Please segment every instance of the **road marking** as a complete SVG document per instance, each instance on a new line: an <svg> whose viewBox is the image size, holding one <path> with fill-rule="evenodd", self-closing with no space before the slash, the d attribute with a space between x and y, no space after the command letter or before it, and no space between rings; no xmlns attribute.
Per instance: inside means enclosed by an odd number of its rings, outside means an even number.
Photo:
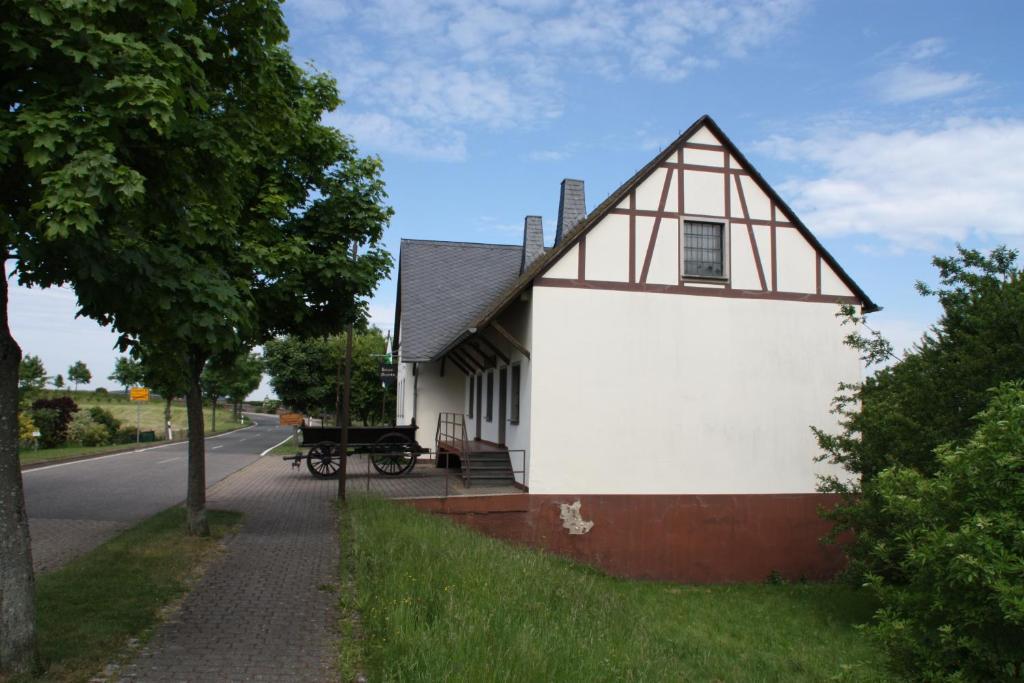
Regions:
<svg viewBox="0 0 1024 683"><path fill-rule="evenodd" d="M159 460L157 464L162 464L175 461L181 459L181 456L177 456L179 457L175 457L166 459L160 461Z"/></svg>
<svg viewBox="0 0 1024 683"><path fill-rule="evenodd" d="M213 446L211 450L215 450L221 448L223 448L223 445L219 445L217 446Z"/></svg>
<svg viewBox="0 0 1024 683"><path fill-rule="evenodd" d="M42 467L28 469L22 471L22 476L37 472L48 470L60 467L96 462L102 460L168 447L178 445L187 445L186 441L170 443L139 449L79 460L55 464ZM205 438L209 440L231 435L237 432L254 427L256 425L251 425L234 431L220 434Z"/></svg>
<svg viewBox="0 0 1024 683"><path fill-rule="evenodd" d="M290 435L280 442L270 447L261 453L259 457L262 457L268 454L269 452L293 438L294 436Z"/></svg>

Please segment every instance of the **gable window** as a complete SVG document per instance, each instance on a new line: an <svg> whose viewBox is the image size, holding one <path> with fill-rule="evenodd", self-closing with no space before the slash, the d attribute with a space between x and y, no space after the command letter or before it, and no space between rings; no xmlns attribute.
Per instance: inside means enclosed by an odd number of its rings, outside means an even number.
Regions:
<svg viewBox="0 0 1024 683"><path fill-rule="evenodd" d="M468 417L473 418L474 414L473 410L474 402L474 379L471 375L469 378L469 402Z"/></svg>
<svg viewBox="0 0 1024 683"><path fill-rule="evenodd" d="M510 422L513 424L519 424L520 418L520 395L521 373L521 365L517 363L511 366L511 381L510 392L511 396L510 405Z"/></svg>
<svg viewBox="0 0 1024 683"><path fill-rule="evenodd" d="M682 270L682 277L723 279L727 277L727 259L728 247L727 224L722 222L685 220L683 229Z"/></svg>
<svg viewBox="0 0 1024 683"><path fill-rule="evenodd" d="M493 417L493 405L494 373L490 371L487 373L486 390L486 421L491 422Z"/></svg>

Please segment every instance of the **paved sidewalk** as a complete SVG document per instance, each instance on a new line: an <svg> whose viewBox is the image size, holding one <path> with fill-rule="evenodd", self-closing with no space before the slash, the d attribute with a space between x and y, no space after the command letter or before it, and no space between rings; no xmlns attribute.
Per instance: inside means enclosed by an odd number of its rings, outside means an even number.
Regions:
<svg viewBox="0 0 1024 683"><path fill-rule="evenodd" d="M336 679L338 548L334 502L337 489L337 480L321 480L292 470L277 457L264 457L212 487L207 498L209 508L241 511L245 516L240 533L228 541L225 555L210 568L174 615L160 627L138 658L119 673L124 681L328 681Z"/></svg>

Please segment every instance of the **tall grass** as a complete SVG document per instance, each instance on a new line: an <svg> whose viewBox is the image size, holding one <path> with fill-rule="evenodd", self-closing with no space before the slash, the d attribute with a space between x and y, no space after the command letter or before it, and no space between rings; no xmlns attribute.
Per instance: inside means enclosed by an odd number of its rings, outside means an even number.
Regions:
<svg viewBox="0 0 1024 683"><path fill-rule="evenodd" d="M555 556L507 545L435 517L374 498L355 497L343 511L342 529L349 522L359 609L365 638L359 646L370 680L545 681L885 681L880 655L854 626L868 618L873 610L860 594L844 586L830 584L695 586L622 580Z"/></svg>

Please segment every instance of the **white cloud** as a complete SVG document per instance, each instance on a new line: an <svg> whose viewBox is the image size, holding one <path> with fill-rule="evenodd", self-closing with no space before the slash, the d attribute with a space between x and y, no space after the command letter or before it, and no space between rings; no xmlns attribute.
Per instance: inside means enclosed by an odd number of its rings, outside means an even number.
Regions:
<svg viewBox="0 0 1024 683"><path fill-rule="evenodd" d="M455 130L430 128L418 128L401 119L378 113L353 114L346 111L340 111L329 116L324 120L329 124L337 127L363 144L377 151L398 153L415 157L428 158L446 161L463 161L466 155L465 134Z"/></svg>
<svg viewBox="0 0 1024 683"><path fill-rule="evenodd" d="M904 103L931 98L951 95L970 89L979 82L976 75L964 72L946 72L927 69L908 64L900 64L877 75L874 80L882 100L891 103Z"/></svg>
<svg viewBox="0 0 1024 683"><path fill-rule="evenodd" d="M564 151L552 150L533 150L527 156L530 161L549 162L559 161L567 158L568 154Z"/></svg>
<svg viewBox="0 0 1024 683"><path fill-rule="evenodd" d="M740 58L779 35L801 14L807 0L649 0L630 4L611 0L532 0L527 2L452 0L378 0L363 6L331 3L326 0L292 0L298 29L317 36L315 44L331 46L322 65L334 72L355 116L362 116L363 130L352 131L359 143L374 147L385 129L389 140L420 140L412 146L390 144L385 148L451 160L463 159L465 150L455 155L449 144L424 144L441 129L464 133L475 128L504 129L530 126L562 114L568 81L578 72L614 80L631 75L665 82L678 81L696 69L714 68L722 58Z"/></svg>
<svg viewBox="0 0 1024 683"><path fill-rule="evenodd" d="M935 129L890 131L840 130L830 133L815 133L801 139L774 137L757 147L779 158L792 160L819 171L815 176L787 181L778 187L813 231L825 234L872 234L896 247L928 249L942 241L963 240L972 234L1012 242L1024 237L1024 170L1018 161L1024 157L1024 120L950 119Z"/></svg>
<svg viewBox="0 0 1024 683"><path fill-rule="evenodd" d="M910 48L908 52L910 58L914 60L919 60L931 58L945 51L945 41L937 37L931 37L915 42Z"/></svg>
<svg viewBox="0 0 1024 683"><path fill-rule="evenodd" d="M880 71L869 80L869 84L881 100L888 103L901 104L962 93L978 85L981 79L976 75L965 71L936 69L923 64L946 51L945 41L937 37L930 37L915 42L908 47L896 46L885 51L883 55L889 58L896 57L896 61Z"/></svg>

